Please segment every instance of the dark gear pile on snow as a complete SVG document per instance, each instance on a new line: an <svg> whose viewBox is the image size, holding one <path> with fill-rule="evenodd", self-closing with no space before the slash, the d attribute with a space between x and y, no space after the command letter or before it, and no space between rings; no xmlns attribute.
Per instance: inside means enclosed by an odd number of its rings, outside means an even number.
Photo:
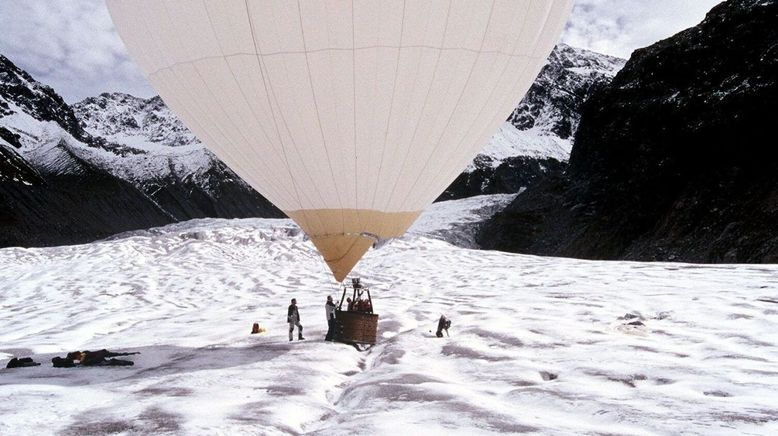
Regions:
<svg viewBox="0 0 778 436"><path fill-rule="evenodd" d="M21 358L12 358L7 364L6 368L12 368L25 367L38 366L42 364L34 362L32 358L28 357Z"/></svg>

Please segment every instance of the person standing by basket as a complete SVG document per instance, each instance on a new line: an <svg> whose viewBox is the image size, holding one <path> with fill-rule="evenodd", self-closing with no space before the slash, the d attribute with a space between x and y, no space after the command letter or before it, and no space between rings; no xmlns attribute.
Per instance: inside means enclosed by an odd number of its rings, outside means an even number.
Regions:
<svg viewBox="0 0 778 436"><path fill-rule="evenodd" d="M293 298L288 308L287 322L289 323L289 341L293 341L293 330L296 325L298 329L298 340L304 340L303 333L303 327L300 323L300 317L298 309L296 303L296 299Z"/></svg>
<svg viewBox="0 0 778 436"><path fill-rule="evenodd" d="M337 330L336 311L336 306L332 300L332 296L328 296L325 305L325 313L328 324L328 330L326 335L325 340L330 341L334 341L336 334Z"/></svg>

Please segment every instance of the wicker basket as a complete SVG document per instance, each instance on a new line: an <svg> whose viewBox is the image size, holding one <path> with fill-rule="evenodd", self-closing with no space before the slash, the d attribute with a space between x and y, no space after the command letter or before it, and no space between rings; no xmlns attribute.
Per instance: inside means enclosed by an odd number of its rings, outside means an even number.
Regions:
<svg viewBox="0 0 778 436"><path fill-rule="evenodd" d="M340 325L341 329L340 334L338 339L343 342L375 345L376 341L379 314L349 311L342 311L338 310L336 313L336 318Z"/></svg>

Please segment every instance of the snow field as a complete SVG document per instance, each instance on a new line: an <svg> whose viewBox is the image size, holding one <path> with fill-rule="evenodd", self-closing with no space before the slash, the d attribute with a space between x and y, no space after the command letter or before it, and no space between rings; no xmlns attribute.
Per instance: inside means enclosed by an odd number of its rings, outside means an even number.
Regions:
<svg viewBox="0 0 778 436"><path fill-rule="evenodd" d="M297 227L287 220L195 220L85 245L36 249L0 249L0 365L13 355L32 355L43 366L0 370L0 435L34 429L43 434L301 434L489 434L498 433L581 434L775 434L778 422L778 265L698 265L586 261L537 257L463 249L422 234L445 234L443 221L427 215L409 236L371 251L355 270L372 289L379 318L379 344L364 354L347 345L325 342L324 300L328 294L340 296L321 259ZM140 350L133 367L52 369L50 358L76 349ZM286 307L291 297L298 299L306 341L287 342ZM433 337L440 313L453 319L450 339ZM269 329L265 335L248 335L253 321Z"/></svg>

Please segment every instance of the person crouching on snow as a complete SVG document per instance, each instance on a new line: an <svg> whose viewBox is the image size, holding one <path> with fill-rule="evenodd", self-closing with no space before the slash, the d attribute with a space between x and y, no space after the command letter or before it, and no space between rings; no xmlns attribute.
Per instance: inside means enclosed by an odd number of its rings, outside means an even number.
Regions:
<svg viewBox="0 0 778 436"><path fill-rule="evenodd" d="M300 323L300 317L298 309L296 305L296 299L293 298L289 307L288 308L287 322L289 323L289 341L293 341L293 330L296 325L298 329L298 340L304 340L303 333L303 327Z"/></svg>
<svg viewBox="0 0 778 436"><path fill-rule="evenodd" d="M451 321L443 315L439 318L436 334L436 336L439 338L443 337L443 331L445 331L447 336L448 336L448 329L449 329L451 325Z"/></svg>
<svg viewBox="0 0 778 436"><path fill-rule="evenodd" d="M327 341L333 341L335 338L337 329L336 320L336 306L332 300L332 296L328 296L325 305L325 314L328 324L328 330L325 339Z"/></svg>

